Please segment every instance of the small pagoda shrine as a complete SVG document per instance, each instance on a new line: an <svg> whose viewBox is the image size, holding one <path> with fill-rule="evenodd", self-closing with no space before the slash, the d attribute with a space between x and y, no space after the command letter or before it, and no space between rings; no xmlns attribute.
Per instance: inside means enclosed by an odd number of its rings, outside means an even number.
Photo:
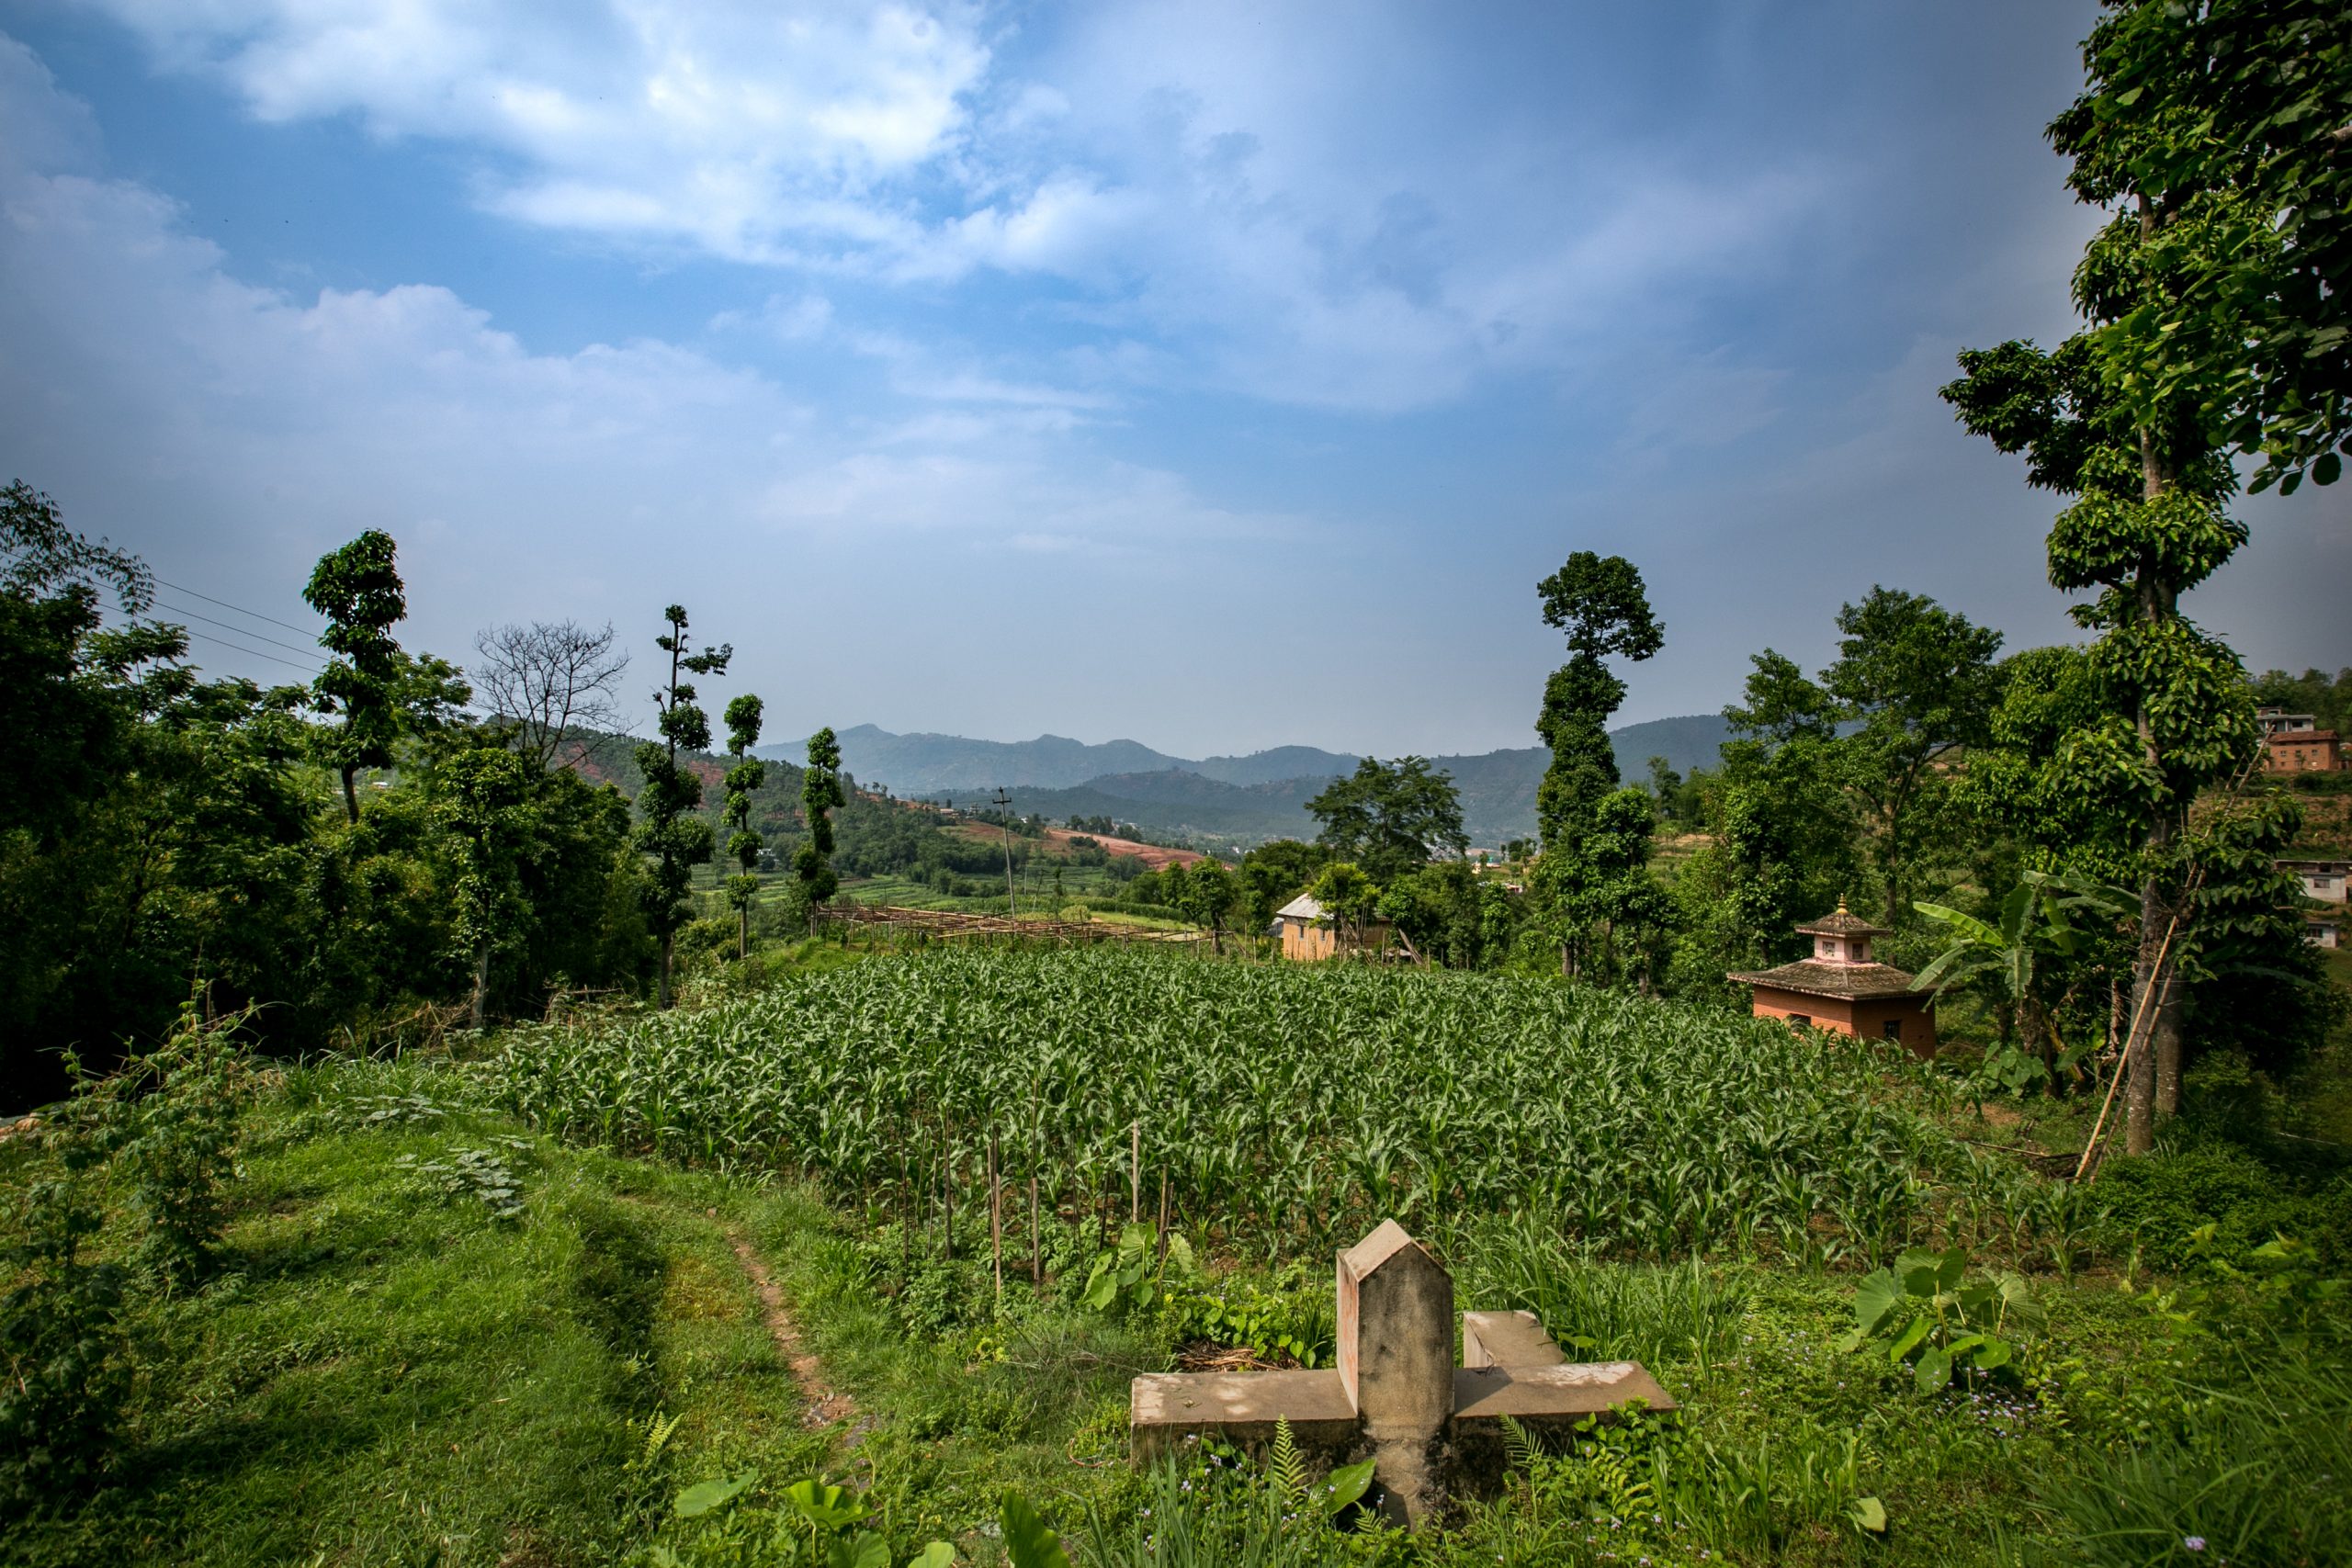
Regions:
<svg viewBox="0 0 2352 1568"><path fill-rule="evenodd" d="M1914 990L1912 974L1872 960L1871 942L1892 931L1849 912L1842 898L1835 913L1793 928L1813 939L1812 957L1760 972L1731 972L1726 978L1754 987L1752 1011L1756 1017L1781 1019L1792 1027L1810 1027L1897 1042L1922 1056L1932 1055L1937 1042L1931 997Z"/></svg>

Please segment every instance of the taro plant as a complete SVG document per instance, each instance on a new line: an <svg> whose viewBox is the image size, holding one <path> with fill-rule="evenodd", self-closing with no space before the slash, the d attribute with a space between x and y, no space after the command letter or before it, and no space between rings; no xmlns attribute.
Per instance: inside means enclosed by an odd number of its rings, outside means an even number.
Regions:
<svg viewBox="0 0 2352 1568"><path fill-rule="evenodd" d="M1193 1273L1193 1254L1183 1236L1170 1233L1164 1262L1159 1255L1159 1240L1152 1226L1136 1222L1124 1227L1115 1247L1105 1249L1096 1259L1080 1299L1091 1311L1121 1314L1150 1306L1158 1298L1167 1273L1172 1269L1180 1280Z"/></svg>
<svg viewBox="0 0 2352 1568"><path fill-rule="evenodd" d="M2007 1271L1988 1272L1973 1284L1963 1284L1968 1260L1964 1248L1953 1247L1940 1253L1906 1248L1891 1269L1880 1269L1865 1277L1856 1288L1856 1326L1839 1341L1842 1350L1880 1352L1894 1365L1910 1364L1916 1387L1924 1393L1945 1389L1957 1371L1973 1370L1987 1374L2012 1362L2016 1349L2013 1337L2037 1326L2042 1316L2021 1277Z"/></svg>

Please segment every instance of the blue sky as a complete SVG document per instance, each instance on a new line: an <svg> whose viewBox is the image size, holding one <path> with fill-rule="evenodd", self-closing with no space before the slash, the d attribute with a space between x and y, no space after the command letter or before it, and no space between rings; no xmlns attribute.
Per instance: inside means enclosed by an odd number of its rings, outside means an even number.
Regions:
<svg viewBox="0 0 2352 1568"><path fill-rule="evenodd" d="M2051 506L1934 399L1959 346L2069 330L2064 280L2097 215L2071 204L2039 129L2075 88L2087 4L1725 0L1511 6L1170 5L866 6L453 0L0 0L0 468L50 490L77 525L140 548L194 610L198 593L302 625L298 591L317 554L370 525L400 538L415 645L462 659L478 626L536 617L614 622L642 657L670 601L739 652L717 695L760 690L778 737L862 722L996 738L1129 736L1187 755L1296 742L1391 754L1524 746L1557 638L1540 625L1532 584L1577 547L1634 558L1668 626L1666 652L1632 673L1628 720L1720 707L1763 645L1819 662L1837 606L1880 582L1931 593L2028 645L2068 635L2040 557ZM2257 666L2352 663L2346 493L2246 501L2255 543L2191 607ZM199 639L212 667L267 677L292 671Z"/></svg>

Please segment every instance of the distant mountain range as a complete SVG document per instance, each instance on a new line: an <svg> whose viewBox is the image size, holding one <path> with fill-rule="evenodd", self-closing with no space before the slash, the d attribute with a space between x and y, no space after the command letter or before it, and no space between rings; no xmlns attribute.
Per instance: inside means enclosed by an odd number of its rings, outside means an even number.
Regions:
<svg viewBox="0 0 2352 1568"><path fill-rule="evenodd" d="M1015 743L930 734L897 734L863 725L838 733L845 768L864 784L886 784L901 797L978 797L1001 786L1014 792L1016 809L1054 818L1107 816L1161 833L1238 842L1311 834L1315 823L1303 806L1332 778L1353 771L1359 756L1290 745L1246 755L1182 760L1126 739L1094 745L1050 735ZM1452 775L1461 794L1466 829L1474 843L1490 847L1535 833L1534 799L1548 754L1533 747L1430 759ZM1664 718L1611 731L1621 773L1631 782L1646 776L1649 757L1663 755L1677 771L1715 766L1728 730L1719 715ZM761 747L761 754L797 762L804 752L797 745Z"/></svg>

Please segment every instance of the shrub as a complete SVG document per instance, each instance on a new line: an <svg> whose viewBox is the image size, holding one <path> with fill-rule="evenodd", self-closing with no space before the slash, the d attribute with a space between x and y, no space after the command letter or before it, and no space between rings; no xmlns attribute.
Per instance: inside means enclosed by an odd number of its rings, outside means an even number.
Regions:
<svg viewBox="0 0 2352 1568"><path fill-rule="evenodd" d="M2272 1170L2245 1151L2222 1144L2211 1143L2110 1164L2102 1174L2101 1186L2111 1206L2109 1223L2120 1246L2137 1246L2146 1262L2171 1272L2187 1267L2199 1251L2198 1232L2212 1225L2210 1254L2232 1261L2280 1235L2309 1239L2331 1257L2352 1229L2352 1179L2340 1178L2312 1195L2298 1195Z"/></svg>
<svg viewBox="0 0 2352 1568"><path fill-rule="evenodd" d="M100 1229L100 1212L87 1190L86 1173L100 1151L86 1127L67 1126L50 1134L62 1174L27 1186L19 1198L18 1230L4 1255L19 1274L0 1303L0 1496L14 1512L80 1488L99 1472L131 1380L130 1348L121 1317L125 1272L119 1264L85 1262L80 1249Z"/></svg>

